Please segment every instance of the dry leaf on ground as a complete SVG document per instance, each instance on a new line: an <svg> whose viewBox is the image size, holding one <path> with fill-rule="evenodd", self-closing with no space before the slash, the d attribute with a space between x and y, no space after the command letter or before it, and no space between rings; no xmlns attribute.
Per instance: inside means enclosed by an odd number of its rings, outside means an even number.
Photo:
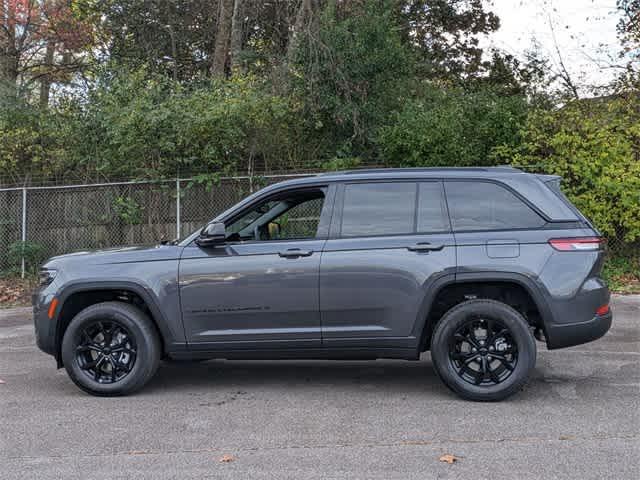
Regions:
<svg viewBox="0 0 640 480"><path fill-rule="evenodd" d="M439 461L449 463L447 464L452 464L458 460L458 457L453 456L455 455L448 454L444 454L446 455L442 455L439 459Z"/></svg>
<svg viewBox="0 0 640 480"><path fill-rule="evenodd" d="M227 463L231 462L235 460L235 457L231 455L226 454L222 456L219 461L221 463Z"/></svg>

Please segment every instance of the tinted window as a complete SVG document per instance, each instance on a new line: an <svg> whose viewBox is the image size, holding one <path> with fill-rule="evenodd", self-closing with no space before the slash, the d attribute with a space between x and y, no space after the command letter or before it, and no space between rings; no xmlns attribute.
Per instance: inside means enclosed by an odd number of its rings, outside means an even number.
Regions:
<svg viewBox="0 0 640 480"><path fill-rule="evenodd" d="M447 200L454 230L484 230L522 228L536 228L542 226L545 222L541 217L517 197L504 187L492 183L480 182L446 182L446 188Z"/></svg>
<svg viewBox="0 0 640 480"><path fill-rule="evenodd" d="M273 219L271 223L277 225L277 228L272 228L271 239L275 239L314 238L316 235L323 205L324 198L316 198L301 202L281 215Z"/></svg>
<svg viewBox="0 0 640 480"><path fill-rule="evenodd" d="M425 182L419 184L418 212L417 225L417 231L421 233L426 233L448 231L450 229L446 211L444 196L442 190L441 182Z"/></svg>
<svg viewBox="0 0 640 480"><path fill-rule="evenodd" d="M395 234L406 234L414 232L414 226L416 191L416 183L372 183L370 184L350 184L345 187L341 231L342 236L352 237L359 236Z"/></svg>
<svg viewBox="0 0 640 480"><path fill-rule="evenodd" d="M281 195L276 199L267 200L252 207L231 223L226 225L226 233L228 241L259 240L272 240L312 238L316 237L324 200L324 192L320 190L309 190Z"/></svg>

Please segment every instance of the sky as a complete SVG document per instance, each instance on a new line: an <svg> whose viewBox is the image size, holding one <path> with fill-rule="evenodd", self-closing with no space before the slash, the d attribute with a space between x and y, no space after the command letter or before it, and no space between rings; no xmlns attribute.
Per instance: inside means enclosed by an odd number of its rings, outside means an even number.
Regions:
<svg viewBox="0 0 640 480"><path fill-rule="evenodd" d="M487 8L497 14L501 21L500 29L488 37L484 42L521 58L525 51L532 48L534 39L539 43L539 51L550 60L554 71L559 68L559 56L555 47L556 42L567 70L575 83L580 86L581 93L588 95L590 85L607 85L616 73L616 68L611 68L611 64L616 62L619 46L616 34L616 27L619 17L615 7L615 0L484 0Z"/></svg>

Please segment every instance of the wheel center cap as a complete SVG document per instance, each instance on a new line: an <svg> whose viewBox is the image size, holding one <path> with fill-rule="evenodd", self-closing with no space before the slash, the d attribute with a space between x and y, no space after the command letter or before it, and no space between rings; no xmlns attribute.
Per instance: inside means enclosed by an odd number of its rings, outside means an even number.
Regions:
<svg viewBox="0 0 640 480"><path fill-rule="evenodd" d="M105 347L103 350L103 353L108 355L109 353L110 355L110 351L111 351L109 347Z"/></svg>

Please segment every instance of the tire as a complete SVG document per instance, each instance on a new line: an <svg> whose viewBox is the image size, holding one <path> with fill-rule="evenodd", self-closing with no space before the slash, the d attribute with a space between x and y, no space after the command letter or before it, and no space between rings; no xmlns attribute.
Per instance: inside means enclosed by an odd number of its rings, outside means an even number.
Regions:
<svg viewBox="0 0 640 480"><path fill-rule="evenodd" d="M159 365L161 353L161 341L155 326L147 315L133 305L121 302L104 302L87 307L75 316L65 332L62 343L62 358L66 371L73 382L81 389L90 394L98 396L118 396L130 394L142 388L154 375Z"/></svg>
<svg viewBox="0 0 640 480"><path fill-rule="evenodd" d="M476 401L497 401L502 400L518 392L528 380L536 361L536 344L528 323L520 313L511 307L501 302L493 300L478 299L463 302L450 309L437 324L431 340L431 356L435 371L448 388L464 399Z"/></svg>

